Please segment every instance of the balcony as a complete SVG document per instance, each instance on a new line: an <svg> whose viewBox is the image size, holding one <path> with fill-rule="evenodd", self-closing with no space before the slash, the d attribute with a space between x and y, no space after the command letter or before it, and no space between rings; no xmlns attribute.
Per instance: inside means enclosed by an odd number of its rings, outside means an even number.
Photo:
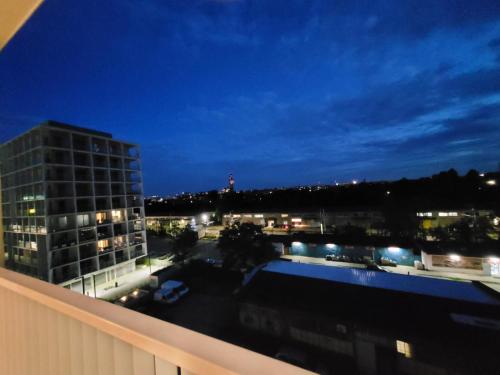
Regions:
<svg viewBox="0 0 500 375"><path fill-rule="evenodd" d="M89 151L90 145L89 138L85 136L74 134L73 135L73 148L77 150L80 150Z"/></svg>
<svg viewBox="0 0 500 375"><path fill-rule="evenodd" d="M74 158L74 164L80 166L90 167L91 166L91 162L89 154L77 152L74 152L73 156Z"/></svg>
<svg viewBox="0 0 500 375"><path fill-rule="evenodd" d="M105 254L107 255L100 256L99 259L99 268L102 269L106 268L111 267L115 264L113 254Z"/></svg>
<svg viewBox="0 0 500 375"><path fill-rule="evenodd" d="M134 170L139 170L140 168L139 164L137 160L129 159L125 159L125 169Z"/></svg>
<svg viewBox="0 0 500 375"><path fill-rule="evenodd" d="M78 199L77 202L77 211L80 212L84 212L93 211L94 209L94 203L93 199L87 198L85 199Z"/></svg>
<svg viewBox="0 0 500 375"><path fill-rule="evenodd" d="M128 245L127 246L126 236L118 236L120 237L116 237L113 239L113 243L115 250L124 250L126 249Z"/></svg>
<svg viewBox="0 0 500 375"><path fill-rule="evenodd" d="M47 180L56 181L71 181L73 180L73 176L71 167L54 167L50 168L46 168L46 178Z"/></svg>
<svg viewBox="0 0 500 375"><path fill-rule="evenodd" d="M97 271L97 267L95 259L87 259L81 262L80 263L80 270L82 275L83 275Z"/></svg>
<svg viewBox="0 0 500 375"><path fill-rule="evenodd" d="M86 242L91 241L95 241L96 237L95 229L91 228L88 228L84 229L80 229L78 232L79 243Z"/></svg>
<svg viewBox="0 0 500 375"><path fill-rule="evenodd" d="M44 159L46 164L72 164L71 155L69 151L65 151L50 149L51 150L46 150L44 155L45 155Z"/></svg>
<svg viewBox="0 0 500 375"><path fill-rule="evenodd" d="M76 245L76 237L75 232L71 231L73 232L66 232L51 234L50 237L50 248L51 250L55 250Z"/></svg>
<svg viewBox="0 0 500 375"><path fill-rule="evenodd" d="M122 161L120 158L111 157L109 158L110 164L110 168L117 169L122 169L123 166Z"/></svg>
<svg viewBox="0 0 500 375"><path fill-rule="evenodd" d="M73 199L60 199L56 200L51 200L49 203L48 210L48 214L51 215L64 214L69 213L73 213L75 208L74 205Z"/></svg>
<svg viewBox="0 0 500 375"><path fill-rule="evenodd" d="M72 265L68 265L53 269L52 272L52 281L55 283L60 283L79 277L79 275L78 264L70 264Z"/></svg>
<svg viewBox="0 0 500 375"><path fill-rule="evenodd" d="M110 141L109 144L109 150L110 154L118 155L122 155L122 145L119 143Z"/></svg>
<svg viewBox="0 0 500 375"><path fill-rule="evenodd" d="M108 212L102 211L104 212L96 212L96 221L97 225L110 224L111 222L111 216Z"/></svg>
<svg viewBox="0 0 500 375"><path fill-rule="evenodd" d="M99 240L107 238L112 237L111 226L107 225L108 226L99 226L97 229L97 236Z"/></svg>
<svg viewBox="0 0 500 375"><path fill-rule="evenodd" d="M92 179L92 174L90 168L75 168L75 181L91 181Z"/></svg>
<svg viewBox="0 0 500 375"><path fill-rule="evenodd" d="M56 267L70 263L72 263L78 260L78 253L76 248L68 248L66 249L52 252L50 259L51 259L51 267Z"/></svg>
<svg viewBox="0 0 500 375"><path fill-rule="evenodd" d="M127 207L139 207L143 206L143 197L138 195L134 195L132 196L127 196L126 201L127 199Z"/></svg>
<svg viewBox="0 0 500 375"><path fill-rule="evenodd" d="M311 373L296 367L176 325L153 318L119 306L93 299L63 288L8 270L0 269L0 306L10 306L0 309L0 373L14 375L31 373L56 375L60 374L89 373L142 375L193 374L270 374L305 375ZM29 348L30 355L26 356L24 348Z"/></svg>
<svg viewBox="0 0 500 375"><path fill-rule="evenodd" d="M88 183L78 183L75 185L76 189L76 195L79 196L84 196L88 197L93 196L92 184Z"/></svg>
<svg viewBox="0 0 500 375"><path fill-rule="evenodd" d="M94 257L97 255L96 247L96 243L88 243L90 244L80 245L79 248L80 259L85 259L89 258Z"/></svg>
<svg viewBox="0 0 500 375"><path fill-rule="evenodd" d="M118 170L111 170L110 173L110 178L112 182L122 182L123 180L123 175L122 171Z"/></svg>
<svg viewBox="0 0 500 375"><path fill-rule="evenodd" d="M93 152L98 153L107 153L107 145L106 140L98 138L92 138L91 147Z"/></svg>

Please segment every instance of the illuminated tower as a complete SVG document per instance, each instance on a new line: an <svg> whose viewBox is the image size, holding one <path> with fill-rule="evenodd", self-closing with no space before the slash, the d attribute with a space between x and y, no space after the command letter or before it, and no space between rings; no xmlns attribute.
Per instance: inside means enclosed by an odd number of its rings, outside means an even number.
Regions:
<svg viewBox="0 0 500 375"><path fill-rule="evenodd" d="M229 192L234 192L234 185L235 181L232 174L230 174L229 177Z"/></svg>

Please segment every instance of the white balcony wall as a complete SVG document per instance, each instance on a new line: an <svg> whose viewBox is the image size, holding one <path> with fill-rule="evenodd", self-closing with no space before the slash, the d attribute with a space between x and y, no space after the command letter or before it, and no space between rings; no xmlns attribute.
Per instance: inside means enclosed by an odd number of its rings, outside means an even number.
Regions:
<svg viewBox="0 0 500 375"><path fill-rule="evenodd" d="M177 375L179 367L182 374L281 374L311 374L305 370L195 332L106 302L93 299L54 285L20 274L0 268L0 374L23 375Z"/></svg>

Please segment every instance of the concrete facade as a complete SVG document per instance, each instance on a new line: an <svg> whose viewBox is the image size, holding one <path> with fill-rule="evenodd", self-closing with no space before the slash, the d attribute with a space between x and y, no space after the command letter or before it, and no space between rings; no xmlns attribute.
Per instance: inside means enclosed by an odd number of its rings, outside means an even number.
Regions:
<svg viewBox="0 0 500 375"><path fill-rule="evenodd" d="M144 215L143 193L139 149L137 145L114 140L110 134L49 121L40 125L2 145L0 149L2 192L3 227L5 234L5 263L8 268L57 284L71 285L72 289L82 290L107 282L135 269L135 260L147 254Z"/></svg>

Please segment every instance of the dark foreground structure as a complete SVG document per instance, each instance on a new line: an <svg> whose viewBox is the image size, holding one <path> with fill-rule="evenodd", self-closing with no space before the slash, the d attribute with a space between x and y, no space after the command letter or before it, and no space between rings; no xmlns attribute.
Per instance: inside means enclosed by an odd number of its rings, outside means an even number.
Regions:
<svg viewBox="0 0 500 375"><path fill-rule="evenodd" d="M497 374L499 369L496 355L500 336L500 300L495 292L477 284L354 269L312 265L274 260L249 276L239 298L239 322L259 341L267 341L266 346L275 345L276 357L322 373L403 374Z"/></svg>

